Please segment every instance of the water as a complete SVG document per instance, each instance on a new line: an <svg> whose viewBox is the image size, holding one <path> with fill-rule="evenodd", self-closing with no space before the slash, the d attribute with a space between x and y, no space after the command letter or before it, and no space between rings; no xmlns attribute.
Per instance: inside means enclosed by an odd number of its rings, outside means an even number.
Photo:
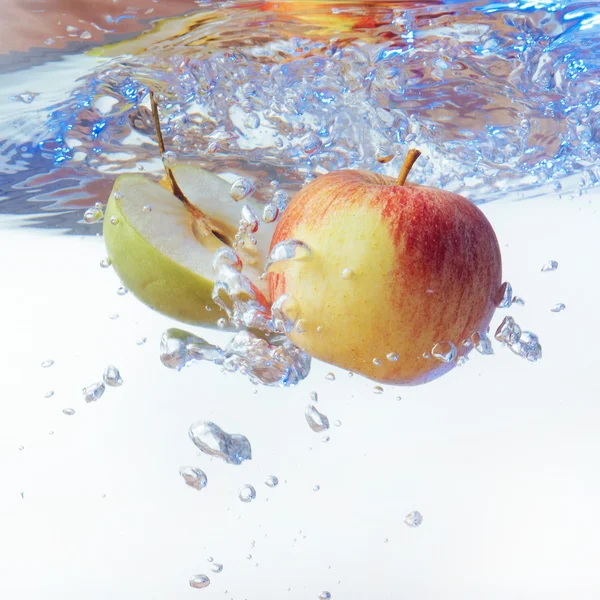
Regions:
<svg viewBox="0 0 600 600"><path fill-rule="evenodd" d="M309 5L196 2L122 2L26 8L7 0L0 52L0 237L4 286L1 397L6 398L0 456L4 481L0 509L5 547L0 595L25 599L180 597L213 593L226 598L395 597L460 598L598 596L600 584L593 561L600 495L596 480L598 384L595 372L597 305L599 110L599 4L564 1L470 2ZM466 363L429 385L398 389L311 359L281 335L306 329L293 293L269 307L255 290L266 290L262 264L248 274L248 247L269 253L261 236L275 227L298 189L325 171L353 167L396 176L409 146L423 151L409 180L460 192L479 205L494 225L502 250L504 287L488 332L463 340L438 337L422 360L452 365ZM160 315L141 304L112 268L101 238L106 203L115 178L123 172L158 178L165 167L191 160L226 179L225 193L235 208L230 236L239 245L213 256L221 306L207 303L218 327L207 329ZM320 249L289 242L272 258L269 273L321 262ZM335 285L357 286L374 265L354 256L333 269ZM156 91L167 148L162 157L156 145L148 96L149 89ZM403 347L364 357L381 371L406 359ZM302 414L309 401L330 424L316 436ZM402 523L405 516L417 506L427 522L413 531ZM156 25L151 37L132 37L168 13L188 16ZM390 307L380 298L363 312L382 319ZM108 42L123 42L96 58L88 53ZM161 214L154 199L140 202L143 213ZM340 231L340 239L360 241L361 231ZM314 291L328 297L324 278Z"/></svg>

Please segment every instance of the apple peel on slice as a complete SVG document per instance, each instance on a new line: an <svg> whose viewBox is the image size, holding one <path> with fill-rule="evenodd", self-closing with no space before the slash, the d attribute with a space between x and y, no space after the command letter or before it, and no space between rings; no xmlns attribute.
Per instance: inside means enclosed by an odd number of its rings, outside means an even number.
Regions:
<svg viewBox="0 0 600 600"><path fill-rule="evenodd" d="M216 276L212 266L214 252L224 246L232 246L238 227L243 204L256 205L250 198L238 203L229 195L231 185L220 177L195 165L181 164L171 167L172 174L188 202L184 203L171 191L146 176L134 174L121 175L116 180L106 208L103 231L108 257L123 283L139 300L159 312L183 322L196 325L215 326L218 320L227 315L211 299ZM246 243L236 250L244 265L244 274L263 295L268 298L266 282L260 279L275 225L262 223L255 235L257 244Z"/></svg>

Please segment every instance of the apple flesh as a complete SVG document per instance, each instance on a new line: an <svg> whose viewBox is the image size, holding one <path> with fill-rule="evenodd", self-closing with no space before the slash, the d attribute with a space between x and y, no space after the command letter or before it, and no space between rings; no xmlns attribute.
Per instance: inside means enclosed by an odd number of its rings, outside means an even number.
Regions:
<svg viewBox="0 0 600 600"><path fill-rule="evenodd" d="M293 199L277 224L271 246L292 239L303 241L312 249L312 260L290 261L283 272L268 272L270 296L274 301L284 293L294 298L300 320L289 336L294 343L316 358L381 382L393 384L420 384L438 377L452 368L457 361L446 362L433 356L434 348L450 348L449 341L456 346L459 355L466 355L472 347L471 337L486 330L495 309L498 291L501 285L501 256L495 233L483 213L464 197L450 192L416 185L400 185L391 177L365 171L347 170L322 175L303 188Z"/></svg>
<svg viewBox="0 0 600 600"><path fill-rule="evenodd" d="M243 204L248 204L258 210L256 203L250 198L237 203L229 194L231 185L219 176L193 165L179 164L172 167L172 174L189 203L183 202L164 186L146 176L128 173L117 178L105 212L103 232L108 257L124 285L141 301L159 312L183 322L196 325L215 326L218 320L226 314L211 300L216 275L212 267L214 252L226 245L232 246L238 227ZM244 265L243 273L258 290L257 297L260 302L266 304L268 293L266 282L260 279L275 224L262 224L255 234L256 246L247 241L242 248L235 248Z"/></svg>

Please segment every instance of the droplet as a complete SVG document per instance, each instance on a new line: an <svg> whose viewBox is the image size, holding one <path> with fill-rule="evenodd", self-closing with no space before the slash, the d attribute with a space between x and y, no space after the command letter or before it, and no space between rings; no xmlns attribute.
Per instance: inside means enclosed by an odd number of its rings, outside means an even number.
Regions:
<svg viewBox="0 0 600 600"><path fill-rule="evenodd" d="M265 223L271 223L277 220L279 214L279 210L278 206L274 203L269 203L264 207L263 212L262 218Z"/></svg>
<svg viewBox="0 0 600 600"><path fill-rule="evenodd" d="M355 275L355 273L352 269L348 268L344 268L341 274L342 279L348 280L352 279Z"/></svg>
<svg viewBox="0 0 600 600"><path fill-rule="evenodd" d="M396 401L401 401L402 399L402 397L401 396L397 396L396 399Z"/></svg>
<svg viewBox="0 0 600 600"><path fill-rule="evenodd" d="M102 259L100 262L100 267L104 269L108 268L110 267L112 263L111 263L110 259Z"/></svg>
<svg viewBox="0 0 600 600"><path fill-rule="evenodd" d="M224 318L219 318L217 321L217 327L224 329L227 325L227 320Z"/></svg>
<svg viewBox="0 0 600 600"><path fill-rule="evenodd" d="M307 155L307 156L311 156L317 152L322 146L322 141L315 133L311 131L300 139L300 147L303 153Z"/></svg>
<svg viewBox="0 0 600 600"><path fill-rule="evenodd" d="M97 382L82 389L85 401L89 403L96 401L100 399L104 393L105 389L105 384L101 382Z"/></svg>
<svg viewBox="0 0 600 600"><path fill-rule="evenodd" d="M321 591L318 596L319 600L330 600L332 596L331 596L330 592L326 591Z"/></svg>
<svg viewBox="0 0 600 600"><path fill-rule="evenodd" d="M223 267L232 267L236 272L241 272L243 267L242 261L233 249L227 246L222 246L214 253L213 262L213 268L216 273L219 273Z"/></svg>
<svg viewBox="0 0 600 600"><path fill-rule="evenodd" d="M250 484L246 484L239 488L238 492L238 496L241 501L245 503L249 503L253 501L256 497L256 491L254 487Z"/></svg>
<svg viewBox="0 0 600 600"><path fill-rule="evenodd" d="M109 317L110 320L117 320L119 318L119 314L117 313L112 313Z"/></svg>
<svg viewBox="0 0 600 600"><path fill-rule="evenodd" d="M320 490L320 485L316 484L318 485L313 486L313 491L317 492L318 491Z"/></svg>
<svg viewBox="0 0 600 600"><path fill-rule="evenodd" d="M423 517L419 511L413 511L405 516L404 521L407 526L412 527L416 527L420 526L423 520Z"/></svg>
<svg viewBox="0 0 600 600"><path fill-rule="evenodd" d="M89 208L84 212L83 219L86 224L91 224L96 223L102 219L103 213L102 209L95 206Z"/></svg>
<svg viewBox="0 0 600 600"><path fill-rule="evenodd" d="M389 539L388 541L388 538L384 538L384 543L388 543Z"/></svg>
<svg viewBox="0 0 600 600"><path fill-rule="evenodd" d="M189 579L189 585L193 588L200 589L208 587L210 584L210 580L207 575L199 574L200 575L195 575Z"/></svg>
<svg viewBox="0 0 600 600"><path fill-rule="evenodd" d="M105 369L103 375L103 380L106 385L113 387L118 387L123 384L123 380L121 376L118 368L112 365L108 365Z"/></svg>
<svg viewBox="0 0 600 600"><path fill-rule="evenodd" d="M513 290L511 284L508 282L504 282L498 292L497 299L496 303L498 308L508 308L512 305L513 299Z"/></svg>
<svg viewBox="0 0 600 600"><path fill-rule="evenodd" d="M265 481L265 485L266 485L271 488L272 488L276 487L279 483L279 481L278 477L274 475L269 475Z"/></svg>
<svg viewBox="0 0 600 600"><path fill-rule="evenodd" d="M252 456L250 443L246 437L240 434L229 434L223 430L213 422L198 422L189 427L189 436L192 441L201 451L210 456L214 456L220 458L228 463L238 465L247 460L251 460Z"/></svg>
<svg viewBox="0 0 600 600"><path fill-rule="evenodd" d="M382 394L384 391L383 387L379 386L375 386L373 389L373 392L378 395Z"/></svg>
<svg viewBox="0 0 600 600"><path fill-rule="evenodd" d="M147 342L147 338L145 336L139 337L141 338L136 339L136 345L140 346L145 344Z"/></svg>
<svg viewBox="0 0 600 600"><path fill-rule="evenodd" d="M176 153L175 152L171 150L166 150L162 155L162 160L164 165L169 168L173 167L176 163L178 158Z"/></svg>
<svg viewBox="0 0 600 600"><path fill-rule="evenodd" d="M223 565L219 563L213 563L210 568L213 573L221 573L223 569Z"/></svg>
<svg viewBox="0 0 600 600"><path fill-rule="evenodd" d="M205 488L207 484L207 477L205 473L201 469L194 467L190 466L186 466L179 469L179 473L183 478L186 484L187 485L199 491Z"/></svg>
<svg viewBox="0 0 600 600"><path fill-rule="evenodd" d="M325 436L321 439L322 443L328 443L330 440L331 439L329 435Z"/></svg>
<svg viewBox="0 0 600 600"><path fill-rule="evenodd" d="M318 402L318 393L315 391L311 391L313 392L310 392L309 396L312 402Z"/></svg>
<svg viewBox="0 0 600 600"><path fill-rule="evenodd" d="M47 359L42 362L41 365L42 368L47 368L51 367L54 363L54 360L52 359Z"/></svg>
<svg viewBox="0 0 600 600"><path fill-rule="evenodd" d="M66 415L71 416L75 414L75 410L72 408L66 408L61 411Z"/></svg>
<svg viewBox="0 0 600 600"><path fill-rule="evenodd" d="M144 213L145 212L151 212L152 210L152 206L147 204L148 205L144 205L142 209Z"/></svg>
<svg viewBox="0 0 600 600"><path fill-rule="evenodd" d="M296 263L308 261L312 259L312 252L308 245L299 240L291 239L277 243L271 251L265 266L265 272L279 272L283 271Z"/></svg>
<svg viewBox="0 0 600 600"><path fill-rule="evenodd" d="M49 398L53 396L55 392L53 390L49 390L44 394L44 398Z"/></svg>
<svg viewBox="0 0 600 600"><path fill-rule="evenodd" d="M563 303L559 303L555 305L550 309L550 311L555 313L562 312L564 309L565 311L566 305Z"/></svg>
<svg viewBox="0 0 600 600"><path fill-rule="evenodd" d="M336 420L335 422L334 420L334 424L336 427L340 427L342 424L340 420Z"/></svg>
<svg viewBox="0 0 600 600"><path fill-rule="evenodd" d="M120 286L117 290L117 294L121 296L123 296L127 294L128 292L127 288L123 287L125 286Z"/></svg>
<svg viewBox="0 0 600 600"><path fill-rule="evenodd" d="M317 432L321 432L329 429L329 419L325 415L321 413L312 405L308 405L305 411L305 418L308 424L312 431Z"/></svg>
<svg viewBox="0 0 600 600"><path fill-rule="evenodd" d="M335 376L334 373L330 372L326 374L325 379L330 381L334 381L335 380Z"/></svg>
<svg viewBox="0 0 600 600"><path fill-rule="evenodd" d="M542 266L541 271L544 272L550 272L555 271L558 267L558 262L554 260L550 260Z"/></svg>
<svg viewBox="0 0 600 600"><path fill-rule="evenodd" d="M212 563L214 559L212 556L208 556L210 557L207 557L207 562Z"/></svg>
<svg viewBox="0 0 600 600"><path fill-rule="evenodd" d="M232 183L230 190L230 196L236 201L240 201L246 198L254 193L256 188L254 183L252 180L245 178L239 178Z"/></svg>
<svg viewBox="0 0 600 600"><path fill-rule="evenodd" d="M386 359L391 362L395 362L398 361L399 357L398 353L394 352L391 352L386 355Z"/></svg>
<svg viewBox="0 0 600 600"><path fill-rule="evenodd" d="M114 215L110 217L110 223L113 225L117 225L118 223L118 218Z"/></svg>
<svg viewBox="0 0 600 600"><path fill-rule="evenodd" d="M443 341L437 343L432 350L432 356L437 359L443 362L448 363L452 362L456 359L457 353L457 349L453 342L447 341Z"/></svg>
<svg viewBox="0 0 600 600"><path fill-rule="evenodd" d="M381 360L378 358L374 358L372 361L373 365L376 366L380 366L381 364Z"/></svg>
<svg viewBox="0 0 600 600"><path fill-rule="evenodd" d="M390 162L394 157L394 153L388 148L384 146L379 146L376 151L375 156L377 162L384 164Z"/></svg>
<svg viewBox="0 0 600 600"><path fill-rule="evenodd" d="M241 213L241 225L245 230L245 231L250 233L254 233L258 230L259 226L259 219L255 212L249 205L245 204L242 208Z"/></svg>
<svg viewBox="0 0 600 600"><path fill-rule="evenodd" d="M252 558L252 554L248 554L246 557L247 560L251 560Z"/></svg>

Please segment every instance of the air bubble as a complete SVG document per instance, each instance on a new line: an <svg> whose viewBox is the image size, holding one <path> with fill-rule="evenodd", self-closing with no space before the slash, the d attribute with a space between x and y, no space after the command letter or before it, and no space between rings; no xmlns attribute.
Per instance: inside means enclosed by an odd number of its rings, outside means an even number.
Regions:
<svg viewBox="0 0 600 600"><path fill-rule="evenodd" d="M497 308L508 308L512 305L513 299L513 292L511 284L508 282L504 282L501 287L498 294Z"/></svg>
<svg viewBox="0 0 600 600"><path fill-rule="evenodd" d="M264 207L263 211L262 220L266 223L271 223L277 220L279 213L279 209L277 205L273 203L269 203Z"/></svg>
<svg viewBox="0 0 600 600"><path fill-rule="evenodd" d="M386 355L386 359L391 362L395 362L398 361L399 357L398 353L394 352L391 352Z"/></svg>
<svg viewBox="0 0 600 600"><path fill-rule="evenodd" d="M296 263L308 261L312 259L312 252L309 246L300 240L290 239L278 243L273 248L265 265L265 272L279 272L283 271Z"/></svg>
<svg viewBox="0 0 600 600"><path fill-rule="evenodd" d="M110 267L112 263L110 259L102 259L100 262L100 267L104 269L106 269Z"/></svg>
<svg viewBox="0 0 600 600"><path fill-rule="evenodd" d="M103 382L107 385L114 387L119 387L123 384L123 380L121 376L118 368L112 365L108 365L104 371L103 376Z"/></svg>
<svg viewBox="0 0 600 600"><path fill-rule="evenodd" d="M66 408L62 410L63 413L68 416L71 416L75 414L75 410L72 408Z"/></svg>
<svg viewBox="0 0 600 600"><path fill-rule="evenodd" d="M54 360L51 359L47 359L42 362L41 365L42 368L48 368L54 365Z"/></svg>
<svg viewBox="0 0 600 600"><path fill-rule="evenodd" d="M334 381L336 379L334 373L330 372L325 375L325 379L330 381Z"/></svg>
<svg viewBox="0 0 600 600"><path fill-rule="evenodd" d="M563 311L564 309L565 311L566 305L563 303L557 303L551 309L550 308L551 312L558 313Z"/></svg>
<svg viewBox="0 0 600 600"><path fill-rule="evenodd" d="M413 511L406 515L404 519L405 524L410 527L414 528L420 526L423 520L423 517L419 511Z"/></svg>
<svg viewBox="0 0 600 600"><path fill-rule="evenodd" d="M554 260L550 260L542 266L541 271L544 272L550 272L555 271L558 267L558 262Z"/></svg>
<svg viewBox="0 0 600 600"><path fill-rule="evenodd" d="M117 225L119 221L117 217L113 215L113 216L110 217L110 223L113 225Z"/></svg>
<svg viewBox="0 0 600 600"><path fill-rule="evenodd" d="M240 201L246 198L254 193L256 188L254 182L249 179L245 178L239 178L232 183L230 190L230 194L232 198L236 201Z"/></svg>
<svg viewBox="0 0 600 600"><path fill-rule="evenodd" d="M182 477L187 485L199 491L205 488L207 484L207 477L205 473L201 469L194 467L189 466L185 466L180 468L179 473Z"/></svg>
<svg viewBox="0 0 600 600"><path fill-rule="evenodd" d="M457 349L453 342L447 341L443 341L437 343L432 350L432 356L437 359L443 362L448 363L452 362L456 359L457 353Z"/></svg>
<svg viewBox="0 0 600 600"><path fill-rule="evenodd" d="M208 455L220 458L226 462L231 464L238 465L247 460L251 460L252 456L250 443L246 437L240 434L229 434L223 430L213 422L198 422L189 427L189 437L199 450Z"/></svg>
<svg viewBox="0 0 600 600"><path fill-rule="evenodd" d="M354 278L355 274L353 270L349 268L344 268L341 274L342 279L349 280L353 278Z"/></svg>
<svg viewBox="0 0 600 600"><path fill-rule="evenodd" d="M312 431L317 432L321 432L329 429L329 421L328 417L318 411L314 405L308 405L305 411L305 418L308 424Z"/></svg>
<svg viewBox="0 0 600 600"><path fill-rule="evenodd" d="M265 485L271 488L272 488L276 487L279 483L279 481L278 477L274 475L269 475L271 476L268 476L264 483L265 483Z"/></svg>
<svg viewBox="0 0 600 600"><path fill-rule="evenodd" d="M245 503L249 503L253 501L256 497L256 491L254 487L249 484L244 484L238 491L238 497L241 501Z"/></svg>
<svg viewBox="0 0 600 600"><path fill-rule="evenodd" d="M127 294L128 293L128 289L123 286L120 286L117 290L117 294L121 296L123 296Z"/></svg>
<svg viewBox="0 0 600 600"><path fill-rule="evenodd" d="M194 576L190 578L189 583L190 587L197 589L202 589L208 587L210 584L210 579L205 575L200 574Z"/></svg>
<svg viewBox="0 0 600 600"><path fill-rule="evenodd" d="M373 393L377 395L383 394L384 391L383 387L379 386L375 386L373 389Z"/></svg>
<svg viewBox="0 0 600 600"><path fill-rule="evenodd" d="M101 382L97 382L82 389L82 393L84 398L87 403L94 402L100 399L104 393L105 389L105 384Z"/></svg>
<svg viewBox="0 0 600 600"><path fill-rule="evenodd" d="M377 148L375 155L377 162L384 164L390 162L394 157L394 153L388 148L384 146L381 146Z"/></svg>
<svg viewBox="0 0 600 600"><path fill-rule="evenodd" d="M162 155L162 160L164 165L168 168L172 168L176 164L177 160L177 155L174 151L170 150L166 150Z"/></svg>
<svg viewBox="0 0 600 600"><path fill-rule="evenodd" d="M242 207L241 214L241 225L247 233L254 233L258 230L259 226L259 219L255 212L250 206L246 204Z"/></svg>
<svg viewBox="0 0 600 600"><path fill-rule="evenodd" d="M99 222L103 217L103 213L102 209L95 206L89 208L84 212L83 219L86 224L93 224Z"/></svg>

